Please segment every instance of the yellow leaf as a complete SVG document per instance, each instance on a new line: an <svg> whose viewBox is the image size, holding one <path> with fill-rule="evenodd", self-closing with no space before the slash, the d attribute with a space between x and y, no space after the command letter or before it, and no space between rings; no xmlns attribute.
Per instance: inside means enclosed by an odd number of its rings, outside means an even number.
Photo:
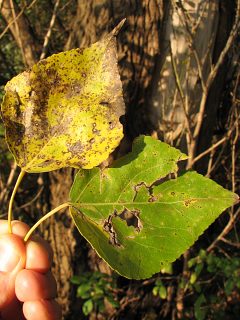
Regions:
<svg viewBox="0 0 240 320"><path fill-rule="evenodd" d="M123 136L122 125L119 120L120 116L124 114L125 107L122 95L122 87L117 66L117 62L115 32L113 31L102 40L85 49L75 49L50 56L50 57L37 63L30 69L20 74L7 83L5 88L6 92L2 106L2 115L6 129L6 138L10 149L20 167L26 172L44 172L66 167L85 168L90 169L108 158L109 154L118 146Z"/></svg>

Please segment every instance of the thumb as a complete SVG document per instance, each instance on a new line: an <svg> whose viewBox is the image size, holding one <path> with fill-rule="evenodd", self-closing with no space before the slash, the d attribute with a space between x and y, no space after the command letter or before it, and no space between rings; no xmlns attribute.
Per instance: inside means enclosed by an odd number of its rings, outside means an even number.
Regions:
<svg viewBox="0 0 240 320"><path fill-rule="evenodd" d="M0 237L0 286L1 290L0 301L0 310L10 304L14 300L15 296L15 279L19 271L23 269L25 266L26 255L26 251L25 246L23 240L19 236L12 234L2 234Z"/></svg>

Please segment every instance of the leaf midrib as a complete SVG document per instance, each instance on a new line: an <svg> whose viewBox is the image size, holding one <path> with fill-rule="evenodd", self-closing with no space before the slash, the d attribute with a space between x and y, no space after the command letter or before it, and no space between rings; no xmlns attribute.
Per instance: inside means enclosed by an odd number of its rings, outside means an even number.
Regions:
<svg viewBox="0 0 240 320"><path fill-rule="evenodd" d="M160 201L150 202L146 201L142 202L106 202L96 203L90 202L92 203L84 202L71 202L71 206L109 206L116 205L120 206L129 205L148 205L165 204L169 205L179 203L183 203L189 199L183 199L185 200L173 201L172 202L166 201ZM232 197L228 197L210 198L196 198L196 197L193 199L199 201L204 200L223 200L232 200ZM193 198L191 198L192 201Z"/></svg>

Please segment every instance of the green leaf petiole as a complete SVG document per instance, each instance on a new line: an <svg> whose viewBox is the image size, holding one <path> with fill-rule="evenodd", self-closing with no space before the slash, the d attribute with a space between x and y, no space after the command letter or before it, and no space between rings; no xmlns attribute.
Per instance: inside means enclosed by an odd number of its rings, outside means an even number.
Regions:
<svg viewBox="0 0 240 320"><path fill-rule="evenodd" d="M32 234L39 225L44 221L53 215L57 212L65 208L70 206L72 204L69 202L65 202L67 203L64 203L55 208L46 214L34 224L31 228L27 233L24 238L24 242L27 242L31 236Z"/></svg>

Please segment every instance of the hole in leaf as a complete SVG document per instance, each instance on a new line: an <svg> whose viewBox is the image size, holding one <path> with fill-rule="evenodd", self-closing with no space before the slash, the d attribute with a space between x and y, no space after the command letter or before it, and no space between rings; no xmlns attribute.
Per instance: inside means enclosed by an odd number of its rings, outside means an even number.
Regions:
<svg viewBox="0 0 240 320"><path fill-rule="evenodd" d="M119 214L119 216L121 219L126 221L128 227L129 226L133 226L137 232L140 232L142 230L143 226L141 221L139 217L140 213L140 211L138 210L132 210L124 209L122 213Z"/></svg>
<svg viewBox="0 0 240 320"><path fill-rule="evenodd" d="M110 215L109 216L104 222L103 228L109 235L109 244L110 244L117 247L121 247L121 245L118 240L117 237L117 235L113 227L112 222L113 218L117 216L116 212L114 210L114 213Z"/></svg>

